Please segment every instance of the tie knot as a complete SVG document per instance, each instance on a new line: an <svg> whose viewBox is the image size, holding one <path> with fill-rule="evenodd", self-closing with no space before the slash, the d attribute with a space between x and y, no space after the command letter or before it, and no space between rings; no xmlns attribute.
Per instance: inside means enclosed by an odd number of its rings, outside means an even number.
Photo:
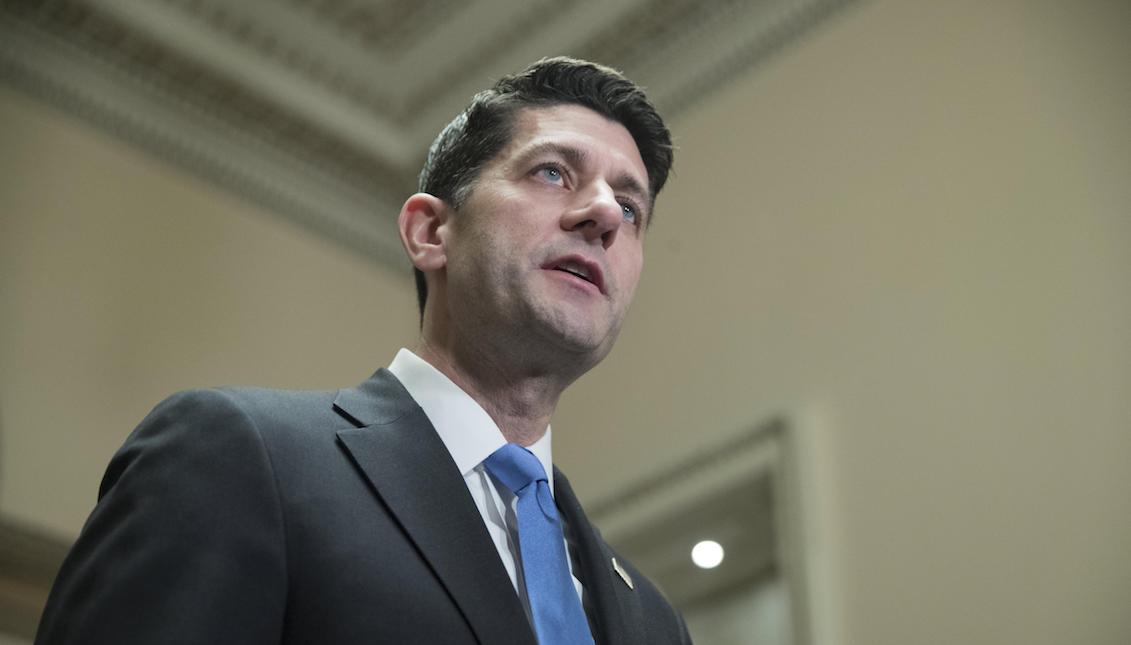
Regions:
<svg viewBox="0 0 1131 645"><path fill-rule="evenodd" d="M525 448L513 443L507 443L489 456L484 462L490 473L513 493L517 495L530 484L537 481L548 481L545 471L541 463L535 455Z"/></svg>

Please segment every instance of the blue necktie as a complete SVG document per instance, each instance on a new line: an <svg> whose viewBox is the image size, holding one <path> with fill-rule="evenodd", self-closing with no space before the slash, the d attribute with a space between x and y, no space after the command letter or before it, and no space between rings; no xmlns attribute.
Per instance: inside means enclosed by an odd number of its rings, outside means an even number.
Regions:
<svg viewBox="0 0 1131 645"><path fill-rule="evenodd" d="M537 457L523 447L508 443L485 459L486 467L496 479L517 496L518 539L526 590L539 645L584 645L593 643L587 620L572 581L565 552L562 526L549 487L546 474Z"/></svg>

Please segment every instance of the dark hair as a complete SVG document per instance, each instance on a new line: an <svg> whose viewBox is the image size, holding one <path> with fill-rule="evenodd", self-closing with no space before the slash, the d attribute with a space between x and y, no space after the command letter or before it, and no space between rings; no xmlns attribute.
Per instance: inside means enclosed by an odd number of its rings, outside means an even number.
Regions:
<svg viewBox="0 0 1131 645"><path fill-rule="evenodd" d="M419 190L440 198L457 210L462 206L482 168L510 143L516 114L522 108L574 104L581 105L622 124L633 138L648 173L650 198L653 202L666 182L673 159L670 133L643 90L614 69L587 61L565 57L541 59L519 73L503 77L491 88L475 95L466 109L458 115L442 130L431 146L419 178ZM427 294L427 288L423 272L416 268L415 275L420 312L423 317Z"/></svg>

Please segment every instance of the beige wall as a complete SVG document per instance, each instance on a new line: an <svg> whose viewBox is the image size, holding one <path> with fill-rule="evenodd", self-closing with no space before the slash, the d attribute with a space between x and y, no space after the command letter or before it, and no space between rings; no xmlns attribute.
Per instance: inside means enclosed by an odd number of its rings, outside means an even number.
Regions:
<svg viewBox="0 0 1131 645"><path fill-rule="evenodd" d="M785 412L812 439L814 539L823 642L864 645L1128 643L1131 635L1131 299L1131 2L860 2L678 123L677 178L662 202L632 320L612 359L570 394L560 425L615 427L591 445L567 444L561 459L592 461L583 493L617 485L633 475L618 462L647 440L650 459L673 460L720 432L736 431L773 412Z"/></svg>
<svg viewBox="0 0 1131 645"><path fill-rule="evenodd" d="M1131 513L1131 284L1131 73L1131 10L1126 2L915 2L875 0L856 4L674 123L680 146L676 173L648 242L648 266L625 337L609 360L569 392L555 421L555 452L583 496L591 499L778 412L788 415L807 443L810 542L821 643L853 645L1000 643L1117 645L1131 639ZM91 505L101 469L117 444L152 404L174 389L202 384L246 382L293 387L335 387L360 379L414 336L409 280L317 240L106 137L6 90L0 92L0 417L4 434L0 510L72 535Z"/></svg>
<svg viewBox="0 0 1131 645"><path fill-rule="evenodd" d="M177 389L216 384L263 384L281 387L335 388L361 381L415 335L415 297L407 271L399 275L298 230L232 196L212 188L136 150L0 87L0 317L0 426L3 430L0 510L64 534L75 534L92 506L103 469L114 450L152 405Z"/></svg>

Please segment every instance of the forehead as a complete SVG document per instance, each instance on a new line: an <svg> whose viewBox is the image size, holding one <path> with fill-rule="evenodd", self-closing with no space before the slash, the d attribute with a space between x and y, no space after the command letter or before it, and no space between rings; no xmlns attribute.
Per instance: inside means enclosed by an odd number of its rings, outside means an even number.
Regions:
<svg viewBox="0 0 1131 645"><path fill-rule="evenodd" d="M648 185L646 168L635 142L628 130L620 123L583 106L575 105L558 105L546 107L524 107L516 114L510 142L499 155L499 160L505 163L521 157L529 150L551 144L577 148L589 155L593 155L600 163L614 166L616 171L632 173L643 187Z"/></svg>

